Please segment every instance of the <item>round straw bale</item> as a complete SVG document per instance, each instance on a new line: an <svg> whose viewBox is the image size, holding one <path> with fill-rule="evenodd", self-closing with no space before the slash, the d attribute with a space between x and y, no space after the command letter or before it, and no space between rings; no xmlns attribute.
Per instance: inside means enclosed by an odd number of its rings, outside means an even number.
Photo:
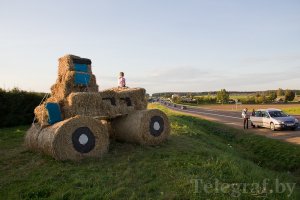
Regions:
<svg viewBox="0 0 300 200"><path fill-rule="evenodd" d="M60 122L45 128L41 130L38 136L38 149L42 152L53 157L58 160L78 160L87 157L100 157L107 151L109 143L109 138L107 125L101 122L89 117L80 116L76 116Z"/></svg>
<svg viewBox="0 0 300 200"><path fill-rule="evenodd" d="M101 120L101 123L105 124L107 126L110 139L114 139L115 137L114 136L114 132L111 126L111 121L105 120Z"/></svg>
<svg viewBox="0 0 300 200"><path fill-rule="evenodd" d="M137 111L133 113L123 117L117 118L112 121L112 127L114 132L114 136L117 140L129 142L136 143L144 145L157 145L161 143L167 139L170 133L170 126L169 121L165 113L156 109L151 110L147 110Z"/></svg>
<svg viewBox="0 0 300 200"><path fill-rule="evenodd" d="M26 132L25 139L25 147L31 150L37 150L38 148L38 138L41 128L41 126L40 125L36 123L37 124L32 124L32 125L28 131Z"/></svg>

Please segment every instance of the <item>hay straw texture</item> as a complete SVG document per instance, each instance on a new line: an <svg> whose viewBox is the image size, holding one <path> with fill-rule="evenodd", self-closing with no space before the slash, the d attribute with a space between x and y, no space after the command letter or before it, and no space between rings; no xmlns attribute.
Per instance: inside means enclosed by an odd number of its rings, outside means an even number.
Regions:
<svg viewBox="0 0 300 200"><path fill-rule="evenodd" d="M51 92L52 96L58 99L58 100L62 100L66 98L67 96L73 92L98 92L98 86L96 82L96 77L93 75L91 75L91 78L89 83L88 86L84 86L78 85L75 84L75 73L79 73L81 72L69 71L62 77L64 78L60 78L60 82L58 79L57 81L51 88Z"/></svg>
<svg viewBox="0 0 300 200"><path fill-rule="evenodd" d="M112 117L118 114L118 111L116 106L111 106L111 105L110 101L106 101L102 100L103 97L101 93L80 92L82 93L72 93L68 96L67 101L67 102L63 107L62 109L64 113L66 118L71 117L75 115L80 115L96 117L97 116L107 116Z"/></svg>
<svg viewBox="0 0 300 200"><path fill-rule="evenodd" d="M109 137L107 124L89 117L77 116L60 122L46 128L42 129L38 126L33 125L27 132L25 139L25 145L30 149L45 153L45 154L49 155L58 160L79 160L86 157L93 157L97 158L102 156L108 149L109 141ZM75 131L82 127L86 127L91 131L94 136L95 140L94 147L88 152L80 152L76 150L75 145L73 139Z"/></svg>
<svg viewBox="0 0 300 200"><path fill-rule="evenodd" d="M45 108L45 104L41 104L43 105L38 106L34 109L34 113L37 120L39 124L43 127L49 125L48 120L49 116L48 115L47 109Z"/></svg>
<svg viewBox="0 0 300 200"><path fill-rule="evenodd" d="M106 116L109 118L114 118L120 115L124 115L129 114L135 111L135 110L146 109L147 103L145 96L145 90L141 88L132 88L124 90L116 90L112 89L103 91L98 93L88 92L71 93L67 98L67 102L62 108L65 118L71 117L77 115L91 116L95 117L100 116ZM127 102L123 99L130 98L132 104L131 106L127 105ZM116 105L112 105L111 99L114 99Z"/></svg>
<svg viewBox="0 0 300 200"><path fill-rule="evenodd" d="M74 59L82 59L81 57L73 55L66 55L60 58L59 57L58 76L59 78L63 78L63 77L67 72L71 71L75 71L73 60ZM87 64L88 69L88 73L91 74L92 74L92 71L90 63L88 66ZM90 59L82 58L88 60ZM62 82L62 80L58 81L61 82Z"/></svg>
<svg viewBox="0 0 300 200"><path fill-rule="evenodd" d="M63 105L63 101L58 101L55 97L51 97L47 99L46 99L44 103L38 106L34 109L34 113L37 121L38 121L39 125L43 127L49 125L48 120L48 112L46 108L45 107L46 103L50 102L54 103L58 103L60 106ZM63 118L65 117L63 116L62 116Z"/></svg>
<svg viewBox="0 0 300 200"><path fill-rule="evenodd" d="M123 98L130 97L131 100L135 110L143 110L147 109L148 101L147 103L146 94L146 90L143 88L124 88L116 87L118 88L114 88L108 89L103 91L103 93L107 93L107 94L115 92L117 94L118 98L119 99ZM125 102L120 102L123 103Z"/></svg>
<svg viewBox="0 0 300 200"><path fill-rule="evenodd" d="M62 114L62 118L65 119L79 115L86 116L97 117L101 116L109 118L114 118L118 116L132 113L136 110L141 110L146 109L147 103L145 96L145 90L141 88L129 88L125 90L115 90L113 89L100 92L72 92L66 97L62 97L66 94L56 95L49 98L41 105L36 108L34 112L36 117L38 121L42 127L49 125L48 122L48 113L45 107L46 103L51 102L55 102L60 104ZM131 100L132 105L128 106L126 101L123 99L128 98ZM113 98L115 101L115 105L109 100Z"/></svg>
<svg viewBox="0 0 300 200"><path fill-rule="evenodd" d="M40 132L41 128L41 127L37 122L36 124L32 124L32 125L28 131L27 129L27 132L25 136L25 143L24 143L27 148L31 150L37 150L38 148L38 136Z"/></svg>
<svg viewBox="0 0 300 200"><path fill-rule="evenodd" d="M55 84L51 87L51 92L52 96L56 98L60 101L65 99L70 93L75 92L98 92L98 86L96 82L96 78L95 75L93 75L91 67L91 60L85 58L81 58L77 56L73 55L66 55L66 56L59 58L58 75L58 77ZM89 74L91 78L87 86L83 85L76 85L75 82L75 74ZM85 62L90 64L86 64L87 68L87 72L75 72L75 67L73 61L76 60L80 62Z"/></svg>
<svg viewBox="0 0 300 200"><path fill-rule="evenodd" d="M161 143L167 139L170 133L170 126L169 121L165 113L156 109L151 110L147 110L137 111L127 116L114 119L111 124L114 132L113 134L116 139L122 141L141 144L144 145L157 145ZM151 133L152 126L157 125L155 122L151 123L152 119L156 119L154 118L158 117L163 120L163 125L164 123L163 130L160 126L160 133L155 136Z"/></svg>

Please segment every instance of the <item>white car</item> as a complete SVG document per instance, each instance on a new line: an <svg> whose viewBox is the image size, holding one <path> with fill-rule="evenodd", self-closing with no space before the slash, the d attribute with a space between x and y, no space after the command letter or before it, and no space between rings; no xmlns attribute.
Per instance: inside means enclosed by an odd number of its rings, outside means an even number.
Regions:
<svg viewBox="0 0 300 200"><path fill-rule="evenodd" d="M254 127L262 127L269 128L274 131L275 130L287 129L288 128L294 130L296 130L299 124L299 122L295 117L287 115L282 111L278 109L262 109L255 111L250 117L251 125Z"/></svg>

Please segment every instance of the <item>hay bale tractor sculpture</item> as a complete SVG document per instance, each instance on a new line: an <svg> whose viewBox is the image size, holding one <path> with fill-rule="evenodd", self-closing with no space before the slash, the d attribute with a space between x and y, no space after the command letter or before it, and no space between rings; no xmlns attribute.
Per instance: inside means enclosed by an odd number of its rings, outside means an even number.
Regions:
<svg viewBox="0 0 300 200"><path fill-rule="evenodd" d="M47 98L34 110L35 118L34 122L31 127L27 132L25 139L25 144L27 148L50 155L58 160L77 160L88 157L101 157L108 149L110 138L122 141L144 145L157 145L166 140L170 132L170 125L167 117L162 111L155 109L151 110L147 110L147 100L145 96L145 89L141 88L114 88L99 92L95 76L92 72L90 59L82 58L72 55L67 55L59 59L58 76L56 83L51 88L51 96Z"/></svg>

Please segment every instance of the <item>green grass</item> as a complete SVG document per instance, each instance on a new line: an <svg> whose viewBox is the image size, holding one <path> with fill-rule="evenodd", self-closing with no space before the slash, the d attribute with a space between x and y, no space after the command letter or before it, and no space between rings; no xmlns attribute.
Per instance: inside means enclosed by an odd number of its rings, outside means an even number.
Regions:
<svg viewBox="0 0 300 200"><path fill-rule="evenodd" d="M240 194L240 199L251 199L255 198L267 199L299 199L299 189L300 147L295 145L251 134L220 124L173 112L157 105L151 105L152 108L159 108L166 112L171 120L172 132L170 139L165 143L156 147L151 147L115 142L111 143L109 152L101 159L89 159L79 162L65 162L55 161L51 157L27 151L22 145L25 132L28 127L20 127L0 129L0 199L40 199L44 198L59 199L231 199ZM250 191L252 183L262 183L264 179L268 179L267 191L276 189L275 183L276 179L283 183L297 183L297 187L289 198L288 192L278 193L262 193L256 190ZM201 181L209 186L217 180L221 183L243 183L248 184L243 194L242 185L232 185L223 192L210 190L205 193ZM199 179L199 193L195 193L195 179ZM236 186L241 186L238 190Z"/></svg>
<svg viewBox="0 0 300 200"><path fill-rule="evenodd" d="M300 115L300 107L290 107L292 108L287 108L283 109L283 111L291 115Z"/></svg>

